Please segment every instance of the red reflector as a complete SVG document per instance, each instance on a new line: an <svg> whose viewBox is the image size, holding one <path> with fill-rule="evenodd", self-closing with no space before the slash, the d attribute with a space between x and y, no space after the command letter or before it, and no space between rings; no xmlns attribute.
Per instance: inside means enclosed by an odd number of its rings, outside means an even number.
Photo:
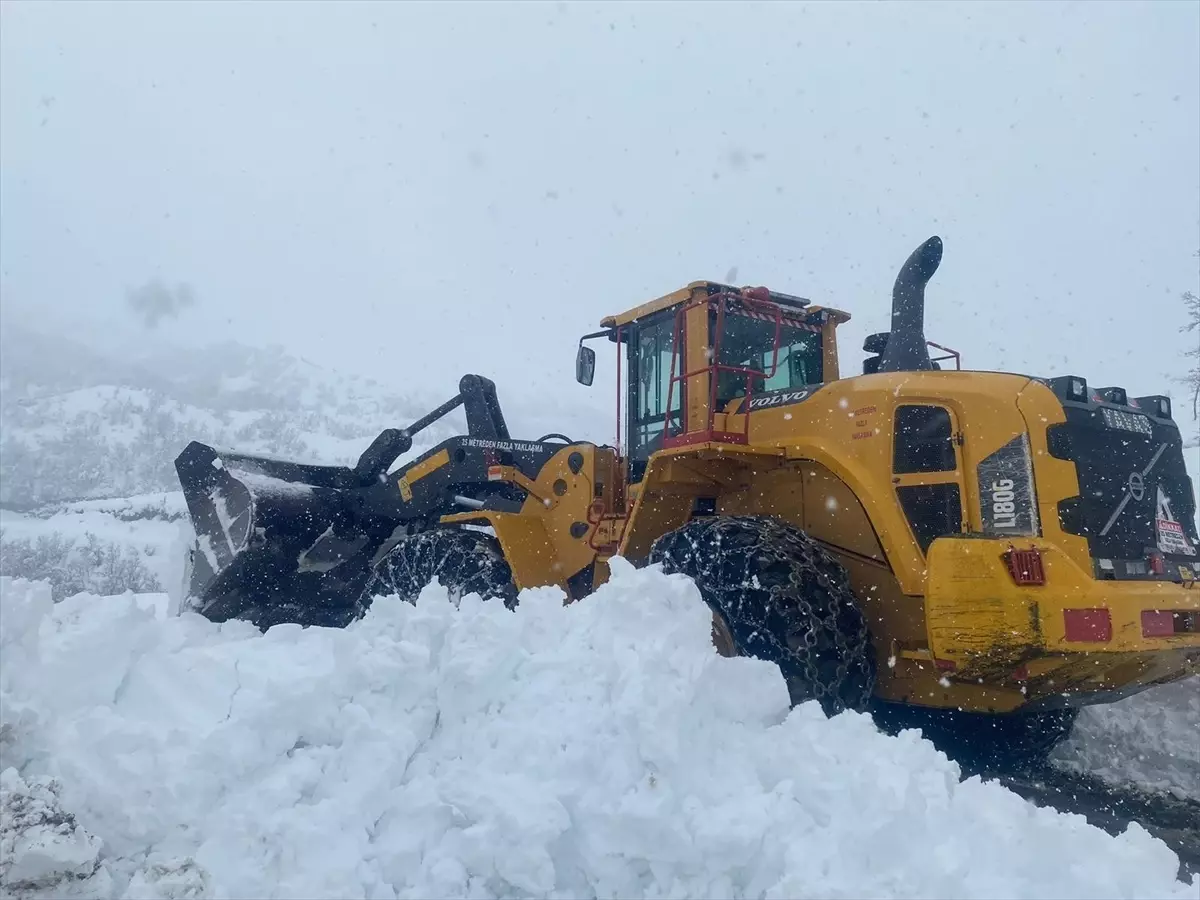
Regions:
<svg viewBox="0 0 1200 900"><path fill-rule="evenodd" d="M958 665L953 660L935 659L935 665L936 669L942 671L955 671Z"/></svg>
<svg viewBox="0 0 1200 900"><path fill-rule="evenodd" d="M1040 550L1036 548L1020 550L1010 547L1004 554L1004 558L1010 573L1015 583L1019 585L1045 585L1045 575Z"/></svg>
<svg viewBox="0 0 1200 900"><path fill-rule="evenodd" d="M1064 610L1065 637L1067 641L1088 642L1106 642L1112 639L1112 626L1110 611L1104 608Z"/></svg>
<svg viewBox="0 0 1200 900"><path fill-rule="evenodd" d="M1167 610L1143 610L1141 616L1142 633L1144 637L1161 637L1170 636L1175 633L1174 612Z"/></svg>
<svg viewBox="0 0 1200 900"><path fill-rule="evenodd" d="M1165 566L1164 557L1158 553L1151 553L1148 558L1150 571L1154 574L1159 575L1164 574Z"/></svg>

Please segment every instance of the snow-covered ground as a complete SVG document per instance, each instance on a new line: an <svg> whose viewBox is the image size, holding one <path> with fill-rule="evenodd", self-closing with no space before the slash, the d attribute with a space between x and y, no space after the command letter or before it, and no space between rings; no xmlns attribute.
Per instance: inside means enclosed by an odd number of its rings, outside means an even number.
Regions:
<svg viewBox="0 0 1200 900"><path fill-rule="evenodd" d="M1168 685L1153 688L1117 703L1088 707L1082 711L1070 738L1055 751L1053 761L1066 768L1089 772L1115 784L1135 784L1152 791L1160 791L1200 800L1200 675Z"/></svg>
<svg viewBox="0 0 1200 900"><path fill-rule="evenodd" d="M128 589L139 591L174 590L182 576L183 557L193 535L181 492L173 492L119 499L79 501L54 505L25 513L0 508L0 573L50 581L54 585L56 600L83 591L95 593L118 593Z"/></svg>
<svg viewBox="0 0 1200 900"><path fill-rule="evenodd" d="M244 623L213 624L193 615L169 616L165 596L76 597L55 605L43 585L0 581L0 666L4 729L0 745L4 815L2 871L10 892L33 896L394 897L684 897L1196 897L1200 881L1178 882L1175 854L1137 826L1114 838L1079 818L1035 807L995 784L961 779L957 767L914 733L885 737L861 714L826 719L814 703L791 710L778 668L752 659L722 659L711 646L710 615L690 580L615 562L612 581L586 600L565 607L556 588L524 592L517 612L468 596L457 611L435 585L414 605L379 600L367 618L342 631L281 626L263 635Z"/></svg>

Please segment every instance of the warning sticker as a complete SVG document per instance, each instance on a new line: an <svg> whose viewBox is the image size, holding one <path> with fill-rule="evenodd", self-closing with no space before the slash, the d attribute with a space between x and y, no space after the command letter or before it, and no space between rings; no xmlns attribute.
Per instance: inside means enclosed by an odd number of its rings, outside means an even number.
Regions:
<svg viewBox="0 0 1200 900"><path fill-rule="evenodd" d="M1182 526L1174 517L1170 507L1170 502L1159 485L1157 493L1156 532L1158 549L1164 553L1192 556L1197 555L1195 550L1187 539Z"/></svg>

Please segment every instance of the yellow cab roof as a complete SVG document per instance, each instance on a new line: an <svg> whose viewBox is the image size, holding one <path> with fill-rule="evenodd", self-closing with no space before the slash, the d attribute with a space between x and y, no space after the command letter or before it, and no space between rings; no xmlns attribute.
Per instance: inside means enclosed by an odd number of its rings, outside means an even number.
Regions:
<svg viewBox="0 0 1200 900"><path fill-rule="evenodd" d="M699 281L691 283L686 287L642 304L628 311L603 318L600 323L601 327L620 327L657 312L680 304L689 300L697 289L706 289L710 287L728 287L715 282ZM838 324L848 321L851 317L848 313L833 308L810 305L802 308L805 316L824 311ZM781 304L785 309L790 308L787 304Z"/></svg>

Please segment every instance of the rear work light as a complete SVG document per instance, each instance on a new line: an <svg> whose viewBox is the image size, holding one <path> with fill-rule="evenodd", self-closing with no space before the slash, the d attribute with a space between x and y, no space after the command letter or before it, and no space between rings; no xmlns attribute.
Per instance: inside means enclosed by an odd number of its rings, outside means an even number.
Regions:
<svg viewBox="0 0 1200 900"><path fill-rule="evenodd" d="M1021 550L1011 547L1002 555L1012 578L1017 585L1045 585L1045 574L1040 550L1036 548Z"/></svg>
<svg viewBox="0 0 1200 900"><path fill-rule="evenodd" d="M1112 625L1110 611L1105 608L1093 608L1089 609L1064 609L1065 640L1073 642L1106 642L1112 639Z"/></svg>
<svg viewBox="0 0 1200 900"><path fill-rule="evenodd" d="M1161 395L1151 395L1137 398L1134 402L1136 406L1152 415L1162 419L1172 419L1171 401L1169 397Z"/></svg>

